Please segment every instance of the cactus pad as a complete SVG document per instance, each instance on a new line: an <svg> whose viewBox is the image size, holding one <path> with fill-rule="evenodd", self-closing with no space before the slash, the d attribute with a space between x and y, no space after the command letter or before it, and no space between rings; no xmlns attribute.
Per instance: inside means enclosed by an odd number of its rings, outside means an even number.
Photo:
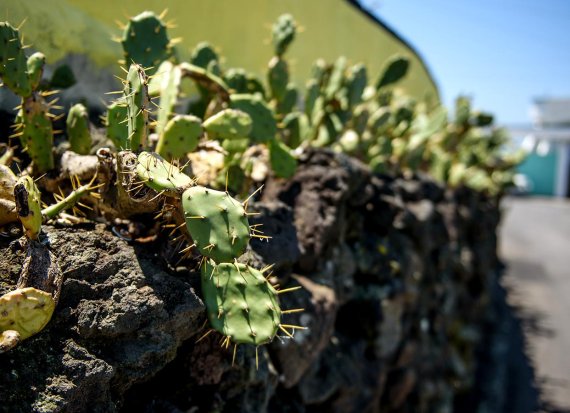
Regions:
<svg viewBox="0 0 570 413"><path fill-rule="evenodd" d="M233 93L244 94L251 94L260 93L264 98L265 94L265 90L260 80L254 75L240 68L230 68L224 73L223 78L227 85Z"/></svg>
<svg viewBox="0 0 570 413"><path fill-rule="evenodd" d="M8 22L0 22L0 75L5 85L18 95L24 97L31 95L32 91L32 86L29 80L27 61L20 39L18 29L13 28Z"/></svg>
<svg viewBox="0 0 570 413"><path fill-rule="evenodd" d="M200 119L192 115L177 115L169 120L160 137L156 150L158 154L168 159L178 158L182 158L188 153L194 151L202 134L202 127Z"/></svg>
<svg viewBox="0 0 570 413"><path fill-rule="evenodd" d="M71 107L69 111L66 124L67 126L67 134L70 145L72 151L79 154L86 155L90 152L92 144L91 136L89 128L89 122L87 110L84 105L79 103Z"/></svg>
<svg viewBox="0 0 570 413"><path fill-rule="evenodd" d="M245 138L250 134L252 127L252 119L247 113L234 109L225 109L205 120L203 125L208 133L209 138L214 139L228 139Z"/></svg>
<svg viewBox="0 0 570 413"><path fill-rule="evenodd" d="M168 59L172 54L170 42L165 24L161 21L160 17L149 11L145 11L129 20L124 30L121 40L124 52L126 64L137 63L146 69L149 75L155 74L161 62Z"/></svg>
<svg viewBox="0 0 570 413"><path fill-rule="evenodd" d="M127 148L128 128L125 120L127 117L127 106L125 101L121 99L112 103L112 104L107 107L107 115L105 121L107 128L107 136L113 143L117 149L122 150Z"/></svg>
<svg viewBox="0 0 570 413"><path fill-rule="evenodd" d="M395 56L387 62L380 78L376 86L377 90L389 85L397 82L403 78L407 73L409 66L409 59L399 56Z"/></svg>
<svg viewBox="0 0 570 413"><path fill-rule="evenodd" d="M159 155L155 153L145 152L141 152L138 156L136 170L138 177L149 187L157 191L170 191L174 192L179 191L193 184L193 180L180 171L179 168L171 164L165 160Z"/></svg>
<svg viewBox="0 0 570 413"><path fill-rule="evenodd" d="M55 303L51 295L52 294L30 287L13 290L12 291L0 297L0 333L0 353L9 349L22 340L29 338L43 329L50 320L55 308ZM15 332L15 334L8 334L11 332Z"/></svg>
<svg viewBox="0 0 570 413"><path fill-rule="evenodd" d="M169 61L166 61L161 64L158 72L151 80L149 84L149 94L153 94L160 95L159 107L157 113L157 123L156 132L160 135L173 114L178 101L182 76L180 68Z"/></svg>
<svg viewBox="0 0 570 413"><path fill-rule="evenodd" d="M287 63L285 60L275 56L270 61L268 65L268 71L267 78L268 82L271 92L272 97L278 101L282 100L286 92L287 86L289 82L289 71Z"/></svg>
<svg viewBox="0 0 570 413"><path fill-rule="evenodd" d="M279 16L277 20L272 27L272 40L276 56L282 56L286 51L289 46L295 38L296 30L296 24L293 18L290 14L284 14Z"/></svg>
<svg viewBox="0 0 570 413"><path fill-rule="evenodd" d="M201 254L212 259L217 262L231 262L244 253L250 238L247 214L242 204L225 192L218 191L199 186L195 186L185 190L182 196L182 202L187 228Z"/></svg>
<svg viewBox="0 0 570 413"><path fill-rule="evenodd" d="M34 164L35 171L39 173L44 173L54 168L54 162L52 150L53 146L53 129L51 120L48 114L49 107L41 96L34 94L31 97L25 98L22 104L23 108L18 115L17 120L22 123L22 129L20 137L23 146L25 146Z"/></svg>
<svg viewBox="0 0 570 413"><path fill-rule="evenodd" d="M231 341L237 344L252 344L257 346L270 342L276 334L280 326L281 312L276 291L265 279L262 272L246 265L235 263L222 263L217 265L210 262L203 265L202 270L202 290L210 323L212 327L226 337L230 337Z"/></svg>
<svg viewBox="0 0 570 413"><path fill-rule="evenodd" d="M276 107L276 112L282 115L288 114L288 113L292 112L298 100L299 94L297 89L294 84L289 83L286 88L285 93L282 98L278 103Z"/></svg>
<svg viewBox="0 0 570 413"><path fill-rule="evenodd" d="M362 96L367 85L368 81L366 67L362 64L357 64L357 65L350 67L347 81L348 95L348 102L351 107L356 105L362 102Z"/></svg>
<svg viewBox="0 0 570 413"><path fill-rule="evenodd" d="M129 69L123 92L127 107L127 128L128 132L127 143L127 149L136 150L146 145L148 130L148 109L149 103L148 86L148 79L142 66L136 64L132 64Z"/></svg>
<svg viewBox="0 0 570 413"><path fill-rule="evenodd" d="M261 143L270 141L274 138L277 131L277 126L272 111L263 100L260 96L247 94L237 94L231 96L230 107L247 113L252 118L252 129L249 136L255 143Z"/></svg>
<svg viewBox="0 0 570 413"><path fill-rule="evenodd" d="M36 90L39 86L43 73L44 65L45 67L46 58L44 54L40 52L36 52L29 57L26 64L29 78L32 90Z"/></svg>
<svg viewBox="0 0 570 413"><path fill-rule="evenodd" d="M190 63L196 66L198 66L204 69L207 69L211 62L215 61L215 62L219 61L218 55L214 49L209 43L205 42L201 42L192 50L190 59Z"/></svg>
<svg viewBox="0 0 570 413"><path fill-rule="evenodd" d="M290 178L296 171L297 162L291 153L289 148L284 144L275 140L272 140L269 145L271 166L276 176L284 178Z"/></svg>
<svg viewBox="0 0 570 413"><path fill-rule="evenodd" d="M37 240L41 230L42 219L41 208L41 195L31 176L24 176L19 178L17 183L14 188L14 196L16 203L17 212L20 220L24 228L27 238Z"/></svg>

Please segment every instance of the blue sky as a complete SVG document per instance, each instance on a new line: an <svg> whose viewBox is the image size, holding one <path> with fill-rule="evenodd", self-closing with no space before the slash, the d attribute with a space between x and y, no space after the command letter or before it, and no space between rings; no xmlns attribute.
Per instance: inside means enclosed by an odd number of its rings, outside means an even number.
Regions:
<svg viewBox="0 0 570 413"><path fill-rule="evenodd" d="M422 55L436 80L443 102L449 106L458 94L467 94L473 97L475 107L493 112L500 124L520 124L531 123L528 113L534 97L570 97L570 0L362 0L361 3L394 29Z"/></svg>

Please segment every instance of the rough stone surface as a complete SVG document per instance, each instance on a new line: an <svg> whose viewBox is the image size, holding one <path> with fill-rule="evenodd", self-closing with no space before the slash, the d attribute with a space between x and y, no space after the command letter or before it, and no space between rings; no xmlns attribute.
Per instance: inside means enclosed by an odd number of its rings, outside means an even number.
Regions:
<svg viewBox="0 0 570 413"><path fill-rule="evenodd" d="M260 202L252 202L251 209L261 213L251 223L263 223L270 242L254 240L243 259L256 266L276 263L272 280L285 288L301 285L304 289L279 296L283 308L305 308L304 312L284 315L284 323L306 326L308 330L296 330L294 341L281 334L270 345L257 348L259 364L256 370L256 348L239 346L232 366L233 347L222 349L219 338L212 334L199 342L205 319L197 275L186 268L169 268L158 253L165 249L162 237L148 244L126 243L102 225L62 228L46 227L46 236L65 278L56 314L46 329L0 357L0 411L19 412L289 412L451 412L458 397L473 387L483 324L489 318L490 294L498 265L495 230L500 218L498 202L464 189L448 191L423 176L402 177L373 176L363 164L328 150L310 150L302 155L296 175L290 181L269 180ZM15 286L26 253L8 239L0 239L0 294Z"/></svg>

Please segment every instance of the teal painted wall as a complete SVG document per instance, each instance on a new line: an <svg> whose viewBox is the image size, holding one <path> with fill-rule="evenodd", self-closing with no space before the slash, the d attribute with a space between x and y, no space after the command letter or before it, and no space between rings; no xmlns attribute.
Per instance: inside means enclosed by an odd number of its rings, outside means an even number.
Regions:
<svg viewBox="0 0 570 413"><path fill-rule="evenodd" d="M518 172L527 176L531 184L531 194L551 196L555 194L557 165L559 160L559 149L553 146L547 155L541 156L534 152L528 155L526 159L518 168Z"/></svg>

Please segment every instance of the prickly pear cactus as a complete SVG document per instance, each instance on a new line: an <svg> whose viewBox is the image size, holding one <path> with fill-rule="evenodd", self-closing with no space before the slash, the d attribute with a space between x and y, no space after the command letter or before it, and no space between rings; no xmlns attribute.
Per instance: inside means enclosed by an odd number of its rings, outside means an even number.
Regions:
<svg viewBox="0 0 570 413"><path fill-rule="evenodd" d="M53 128L49 112L49 106L40 95L35 93L23 100L22 109L17 117L17 123L15 136L19 136L23 146L26 148L33 162L34 168L38 173L44 173L54 168L54 162L52 150L53 146Z"/></svg>
<svg viewBox="0 0 570 413"><path fill-rule="evenodd" d="M67 134L71 150L79 154L86 155L90 152L92 144L91 134L89 128L89 121L87 109L84 105L78 103L71 107L69 111L66 124L67 128Z"/></svg>
<svg viewBox="0 0 570 413"><path fill-rule="evenodd" d="M351 67L347 76L348 102L350 107L356 106L358 104L362 102L362 97L365 89L368 83L367 73L366 68L363 64L358 64Z"/></svg>
<svg viewBox="0 0 570 413"><path fill-rule="evenodd" d="M267 78L271 93L272 97L278 101L282 100L286 92L287 86L289 82L289 71L287 63L285 60L275 56L270 61L268 65L268 71Z"/></svg>
<svg viewBox="0 0 570 413"><path fill-rule="evenodd" d="M200 67L206 70L211 63L212 62L218 62L219 58L218 54L210 44L206 42L201 42L195 47L191 53L190 62L192 64Z"/></svg>
<svg viewBox="0 0 570 413"><path fill-rule="evenodd" d="M217 262L232 262L244 253L250 239L250 230L246 212L242 204L225 192L218 191L200 186L194 186L185 190L182 196L182 204L187 228L201 254L212 259Z"/></svg>
<svg viewBox="0 0 570 413"><path fill-rule="evenodd" d="M194 151L198 145L199 140L203 132L201 121L202 120L192 115L177 115L169 120L162 132L155 151L160 155L168 159L182 158L188 153Z"/></svg>
<svg viewBox="0 0 570 413"><path fill-rule="evenodd" d="M222 140L227 139L236 139L248 137L252 129L252 119L248 114L242 111L234 109L225 109L210 117L204 121L203 125L210 139L218 139Z"/></svg>
<svg viewBox="0 0 570 413"><path fill-rule="evenodd" d="M272 168L277 177L289 178L295 174L297 162L291 153L290 149L284 144L275 140L269 142L270 160Z"/></svg>
<svg viewBox="0 0 570 413"><path fill-rule="evenodd" d="M277 125L271 110L259 95L243 94L236 94L231 96L230 107L246 113L252 118L252 129L249 136L255 143L261 143L271 141L275 136L277 132Z"/></svg>
<svg viewBox="0 0 570 413"><path fill-rule="evenodd" d="M202 267L202 290L211 327L236 344L252 344L257 346L270 342L278 332L281 318L281 311L277 297L278 293L265 279L262 272L244 264L232 263L215 264L207 261Z"/></svg>
<svg viewBox="0 0 570 413"><path fill-rule="evenodd" d="M128 128L125 121L128 111L126 102L124 99L120 99L110 104L107 108L107 114L105 118L106 129L107 131L107 136L118 150L126 149L128 136Z"/></svg>
<svg viewBox="0 0 570 413"><path fill-rule="evenodd" d="M177 192L182 190L187 187L191 186L194 182L190 178L179 170L179 168L171 164L165 160L159 155L155 153L146 152L142 152L138 155L136 172L140 180L149 187L159 192L164 191Z"/></svg>
<svg viewBox="0 0 570 413"><path fill-rule="evenodd" d="M32 89L33 90L37 90L41 81L46 60L45 55L40 52L36 52L30 56L27 60L27 67L28 75Z"/></svg>
<svg viewBox="0 0 570 413"><path fill-rule="evenodd" d="M389 60L386 64L378 81L376 87L378 91L386 86L387 86L397 82L403 78L407 74L409 66L409 61L406 57L396 56Z"/></svg>
<svg viewBox="0 0 570 413"><path fill-rule="evenodd" d="M242 94L259 94L264 98L266 94L265 89L261 81L254 75L245 71L245 70L237 68L230 68L223 74L223 78L228 87L233 93Z"/></svg>
<svg viewBox="0 0 570 413"><path fill-rule="evenodd" d="M142 66L136 64L132 64L129 69L127 76L123 93L127 108L127 128L128 132L127 143L127 149L137 150L146 146L148 134L148 126L149 122L148 117L149 106L148 83L148 79Z"/></svg>
<svg viewBox="0 0 570 413"><path fill-rule="evenodd" d="M17 183L14 188L14 196L16 203L17 210L19 218L24 228L27 237L33 240L37 240L41 231L42 218L41 207L41 195L33 179L29 176L24 176L19 178Z"/></svg>
<svg viewBox="0 0 570 413"><path fill-rule="evenodd" d="M287 86L284 94L281 100L277 102L276 108L275 109L277 113L283 116L293 111L297 103L298 99L299 93L297 89L294 85L290 83Z"/></svg>
<svg viewBox="0 0 570 413"><path fill-rule="evenodd" d="M121 40L124 52L126 66L135 63L139 64L146 70L149 75L156 73L161 62L170 58L172 54L172 49L168 35L166 25L162 22L161 17L148 10L130 19L124 29Z"/></svg>
<svg viewBox="0 0 570 413"><path fill-rule="evenodd" d="M282 122L283 126L282 131L284 142L292 148L296 148L304 141L308 139L308 135L310 131L309 119L303 112L291 112L285 116Z"/></svg>
<svg viewBox="0 0 570 413"><path fill-rule="evenodd" d="M180 85L182 78L182 74L180 68L169 61L166 61L161 64L158 72L151 80L149 84L149 94L155 94L160 95L159 107L157 113L157 123L156 132L160 135L173 115L175 108L178 103L178 98L180 91Z"/></svg>
<svg viewBox="0 0 570 413"><path fill-rule="evenodd" d="M279 16L277 20L274 24L272 28L272 40L274 48L275 55L282 56L286 51L289 46L295 38L296 30L296 22L290 14L284 14Z"/></svg>
<svg viewBox="0 0 570 413"><path fill-rule="evenodd" d="M13 27L8 22L0 22L0 76L6 86L19 96L25 97L31 95L33 89L28 74L28 69L27 60L20 39L19 30Z"/></svg>
<svg viewBox="0 0 570 413"><path fill-rule="evenodd" d="M30 287L13 290L12 291L0 297L0 353L4 352L12 348L21 341L30 337L41 331L51 319L55 307L55 303L52 297L49 293Z"/></svg>

